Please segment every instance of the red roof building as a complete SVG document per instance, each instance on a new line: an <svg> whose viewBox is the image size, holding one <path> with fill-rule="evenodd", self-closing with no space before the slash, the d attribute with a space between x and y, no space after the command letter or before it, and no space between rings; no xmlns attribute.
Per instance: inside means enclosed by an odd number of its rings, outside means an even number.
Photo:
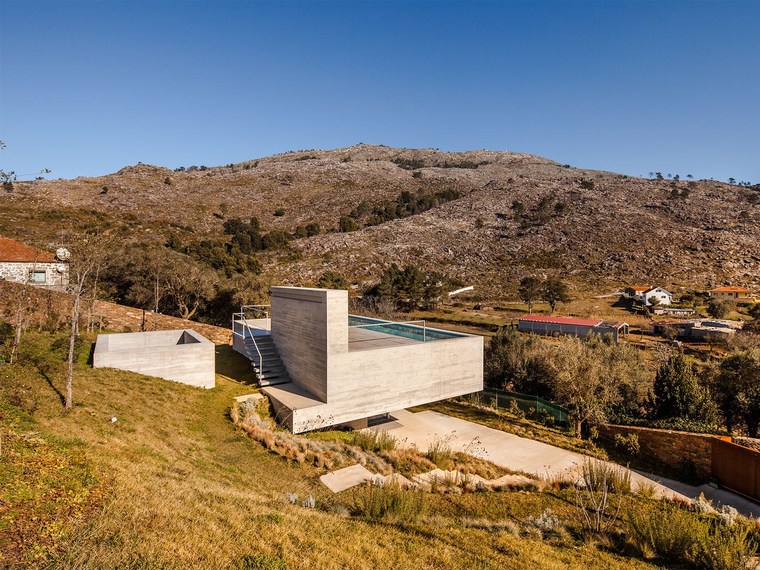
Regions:
<svg viewBox="0 0 760 570"><path fill-rule="evenodd" d="M0 236L0 262L53 263L57 261L53 254L39 250L35 248L12 239Z"/></svg>

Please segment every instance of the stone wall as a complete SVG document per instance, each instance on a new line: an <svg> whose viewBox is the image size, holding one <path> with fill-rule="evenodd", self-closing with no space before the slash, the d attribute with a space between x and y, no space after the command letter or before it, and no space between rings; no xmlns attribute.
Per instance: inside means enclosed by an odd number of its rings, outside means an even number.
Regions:
<svg viewBox="0 0 760 570"><path fill-rule="evenodd" d="M21 283L28 282L31 271L45 271L45 282L34 285L53 287L62 287L67 284L68 270L61 272L57 270L59 263L31 262L0 262L0 280L6 280Z"/></svg>
<svg viewBox="0 0 760 570"><path fill-rule="evenodd" d="M613 440L616 434L626 435L635 433L638 437L642 456L677 470L693 467L695 478L707 481L711 476L712 442L717 436L704 434L630 426L605 425L599 427L600 436L609 440Z"/></svg>

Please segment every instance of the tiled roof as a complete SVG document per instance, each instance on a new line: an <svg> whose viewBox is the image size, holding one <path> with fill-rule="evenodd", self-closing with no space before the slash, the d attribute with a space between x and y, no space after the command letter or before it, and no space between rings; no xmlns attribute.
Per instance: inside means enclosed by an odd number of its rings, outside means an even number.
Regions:
<svg viewBox="0 0 760 570"><path fill-rule="evenodd" d="M629 286L625 288L628 289L635 291L644 291L649 290L651 286L649 285L638 285L634 286Z"/></svg>
<svg viewBox="0 0 760 570"><path fill-rule="evenodd" d="M12 239L0 236L0 262L55 262L56 260L53 254L42 251Z"/></svg>
<svg viewBox="0 0 760 570"><path fill-rule="evenodd" d="M746 293L750 293L750 290L742 287L732 286L722 286L711 290L711 292L725 292Z"/></svg>
<svg viewBox="0 0 760 570"><path fill-rule="evenodd" d="M520 321L537 322L543 323L558 324L581 326L589 326L591 327L596 326L601 323L601 320L593 320L570 317L554 317L542 315L525 315L520 318Z"/></svg>

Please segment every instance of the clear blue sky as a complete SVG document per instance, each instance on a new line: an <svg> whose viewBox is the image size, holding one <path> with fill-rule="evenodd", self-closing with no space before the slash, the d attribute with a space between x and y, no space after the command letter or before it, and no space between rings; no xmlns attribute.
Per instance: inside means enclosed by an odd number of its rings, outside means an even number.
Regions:
<svg viewBox="0 0 760 570"><path fill-rule="evenodd" d="M360 142L460 150L481 148L530 152L575 166L646 175L648 171L760 182L760 2L344 2L97 2L0 0L0 138L8 145L0 154L0 168L30 175L49 167L53 178L105 174L138 161L170 167L226 164L288 150L343 147Z"/></svg>

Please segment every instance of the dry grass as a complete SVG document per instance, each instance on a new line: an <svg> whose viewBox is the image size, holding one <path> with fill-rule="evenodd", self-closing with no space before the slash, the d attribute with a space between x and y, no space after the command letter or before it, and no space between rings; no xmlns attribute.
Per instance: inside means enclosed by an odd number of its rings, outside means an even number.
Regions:
<svg viewBox="0 0 760 570"><path fill-rule="evenodd" d="M429 495L429 513L448 519L447 525L431 525L422 519L409 526L353 518L328 510L310 509L288 503L287 493L315 497L317 504L329 504L337 499L316 480L317 468L283 460L234 428L228 414L232 397L250 392L252 387L220 375L215 389L207 391L128 373L91 369L79 363L74 388L75 410L65 415L54 390L60 390L62 380L54 373L48 382L33 370L24 367L27 396L36 406L29 420L35 431L78 441L86 464L97 471L105 500L87 501L87 516L78 522L61 518L61 533L47 565L52 568L242 568L265 564L272 568L573 568L648 567L581 543L568 548L456 524L457 517L498 520L539 516L548 508L562 517L567 501L542 493L477 493L462 495ZM0 398L4 409L14 407L7 388L17 381L13 373L22 367L0 367ZM220 357L234 360L238 356L225 351ZM226 363L220 368L231 373L237 368ZM0 420L7 426L7 413Z"/></svg>

